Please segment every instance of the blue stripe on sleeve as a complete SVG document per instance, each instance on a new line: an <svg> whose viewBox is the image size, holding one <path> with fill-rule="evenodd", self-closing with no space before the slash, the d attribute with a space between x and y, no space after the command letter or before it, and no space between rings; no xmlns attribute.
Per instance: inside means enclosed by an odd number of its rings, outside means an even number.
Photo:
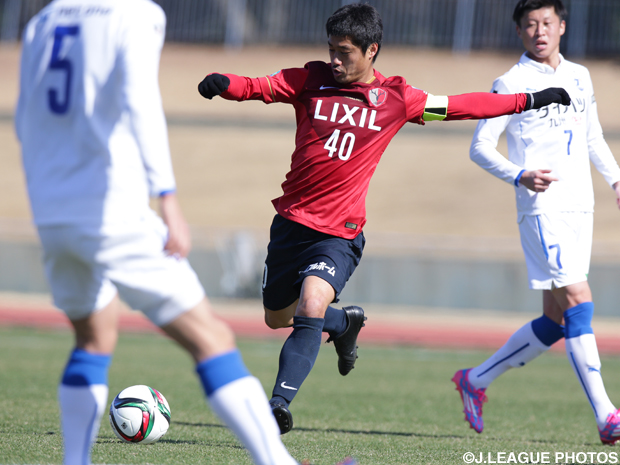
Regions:
<svg viewBox="0 0 620 465"><path fill-rule="evenodd" d="M519 172L514 181L514 185L517 187L519 186L519 182L522 176L525 171L525 169L524 169Z"/></svg>

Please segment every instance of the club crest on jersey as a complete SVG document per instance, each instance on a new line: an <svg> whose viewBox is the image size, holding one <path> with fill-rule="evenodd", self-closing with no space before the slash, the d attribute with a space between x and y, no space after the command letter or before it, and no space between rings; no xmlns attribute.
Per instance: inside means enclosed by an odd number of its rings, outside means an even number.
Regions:
<svg viewBox="0 0 620 465"><path fill-rule="evenodd" d="M369 101L375 106L379 106L386 102L387 96L387 92L384 90L380 88L374 88L369 91L368 97L369 95Z"/></svg>

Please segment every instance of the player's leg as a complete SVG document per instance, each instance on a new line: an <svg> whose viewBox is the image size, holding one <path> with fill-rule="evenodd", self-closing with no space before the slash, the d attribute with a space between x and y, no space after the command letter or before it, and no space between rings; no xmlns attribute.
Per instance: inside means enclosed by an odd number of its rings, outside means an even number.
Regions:
<svg viewBox="0 0 620 465"><path fill-rule="evenodd" d="M487 400L485 392L488 386L498 377L509 369L523 366L543 353L564 336L564 329L561 325L562 319L562 311L549 291L543 291L543 315L527 323L516 331L501 348L481 364L473 368L457 371L452 380L460 394L464 407L465 418L472 428L479 433L483 430L482 406ZM531 288L538 289L551 288L552 278L549 269L549 260L542 247L541 238L537 217L524 217L519 224L520 234L528 271Z"/></svg>
<svg viewBox="0 0 620 465"><path fill-rule="evenodd" d="M364 242L362 233L352 240L348 240L322 233L276 215L272 224L263 280L263 303L265 310L265 321L270 328L276 328L293 326L293 330L283 347L280 355L278 375L270 403L283 434L292 428L292 418L288 406L312 368L320 347L321 333L325 331L325 320L327 315L330 336L338 337L339 368L341 364L341 352L351 359L346 374L352 367L356 357L356 339L364 320L363 310L357 307L347 310L338 310L328 306L336 300L361 258Z"/></svg>
<svg viewBox="0 0 620 465"><path fill-rule="evenodd" d="M360 261L365 243L364 235L360 234L353 240L340 239L316 231L276 215L271 226L268 252L263 279L265 322L272 329L291 327L299 300L299 272L310 267L320 268L322 249L326 249L326 255L344 258L344 263L338 263L342 284L337 280L332 279L328 274L333 268L334 263L323 263L325 279L337 288L344 285ZM348 332L352 333L358 325L360 309L339 309L329 305L325 311L323 331L329 335L330 340L336 340ZM324 240L327 245L323 245Z"/></svg>
<svg viewBox="0 0 620 465"><path fill-rule="evenodd" d="M483 363L471 369L468 374L468 380L475 389L486 388L498 377L509 369L521 367L545 352L556 342L564 337L564 329L562 325L562 311L553 298L550 291L543 291L543 315L527 323L515 332L501 348Z"/></svg>
<svg viewBox="0 0 620 465"><path fill-rule="evenodd" d="M107 405L108 388L107 379L111 356L116 344L119 304L116 288L103 277L100 266L90 259L97 254L98 244L87 240L88 233L78 228L70 227L41 227L39 233L44 252L45 271L52 293L55 305L66 313L74 329L76 344L68 360L60 381L58 391L63 439L65 464L89 464L91 447L97 435L101 417Z"/></svg>
<svg viewBox="0 0 620 465"><path fill-rule="evenodd" d="M521 367L545 352L556 342L565 336L563 327L544 315L527 323L516 331L501 348L481 364L468 370L468 380L475 389L485 389L498 377L509 369Z"/></svg>
<svg viewBox="0 0 620 465"><path fill-rule="evenodd" d="M330 305L326 310L324 316L323 332L329 335L327 342L333 342L339 355L339 361L338 365L340 373L344 376L348 374L353 367L357 357L356 350L356 344L357 336L366 319L363 311L360 307L352 306L340 309L334 307ZM268 326L273 329L285 328L293 326L293 319L299 300L297 300L283 310L273 311L265 307L265 321Z"/></svg>
<svg viewBox="0 0 620 465"><path fill-rule="evenodd" d="M360 262L365 244L365 239L362 233L352 239L346 239L325 235L313 246L306 251L306 267L302 274L318 276L330 284L335 290L334 302L338 301L338 296ZM341 375L346 376L354 367L357 356L357 339L366 319L363 308L356 306L350 306L339 309L329 305L324 313L323 331L330 335L326 342L333 342L338 356L338 368Z"/></svg>
<svg viewBox="0 0 620 465"><path fill-rule="evenodd" d="M279 368L270 403L282 434L289 432L293 425L292 416L288 410L290 404L313 367L320 348L324 320L323 316L328 305L334 300L335 292L331 285L317 276L308 276L303 280L300 297L293 320L293 330L285 342L281 350L279 360Z"/></svg>
<svg viewBox="0 0 620 465"><path fill-rule="evenodd" d="M162 249L166 236L166 231L160 219L153 215L150 219L119 234L107 250L107 256L111 257L106 271L109 278L118 287L120 296L132 308L140 310L190 354L196 363L196 371L201 382L209 403L214 411L242 442L257 464L296 464L281 442L278 429L270 410L265 393L257 379L251 376L244 364L235 344L232 329L213 313L198 278L186 259L178 259L166 255ZM131 256L126 255L125 250L131 250Z"/></svg>
<svg viewBox="0 0 620 465"><path fill-rule="evenodd" d="M199 304L175 318L172 322L161 326L163 330L189 352L197 364L196 369L211 408L234 433L248 450L256 464L296 464L280 440L279 429L273 417L264 391L259 381L249 373L235 344L233 332L227 324L214 315L207 300L203 298Z"/></svg>
<svg viewBox="0 0 620 465"><path fill-rule="evenodd" d="M618 412L606 393L601 373L601 363L595 337L591 325L594 308L590 289L588 283L584 281L553 290L553 294L560 306L565 309L564 316L566 331L566 350L569 361L584 391L593 410L599 430L601 439L605 443L614 443L620 439L620 418Z"/></svg>
<svg viewBox="0 0 620 465"><path fill-rule="evenodd" d="M117 340L117 327L119 308L118 298L114 298L112 302L102 309L85 318L71 321L75 331L76 345L70 356L63 373L58 391L64 447L64 464L90 464L90 449L98 434L101 418L107 407L108 389L107 376L112 354Z"/></svg>
<svg viewBox="0 0 620 465"><path fill-rule="evenodd" d="M552 268L557 271L553 278L552 294L563 311L566 335L566 347L567 355L577 377L594 411L602 442L613 443L620 438L620 419L605 390L600 371L601 365L595 338L591 325L594 309L590 288L587 282L591 250L593 226L593 213L558 213L554 215L540 215L541 235L545 240Z"/></svg>
<svg viewBox="0 0 620 465"><path fill-rule="evenodd" d="M476 432L482 432L484 425L482 414L483 404L488 400L485 392L488 386L498 377L509 369L521 367L545 352L556 342L564 336L563 327L544 315L526 324L516 331L501 348L481 364L473 368L457 371L452 380L460 394L464 407L465 419Z"/></svg>
<svg viewBox="0 0 620 465"><path fill-rule="evenodd" d="M276 329L287 328L293 326L293 319L299 300L297 298L294 302L281 310L271 310L267 307L263 307L264 309L265 324L272 329Z"/></svg>

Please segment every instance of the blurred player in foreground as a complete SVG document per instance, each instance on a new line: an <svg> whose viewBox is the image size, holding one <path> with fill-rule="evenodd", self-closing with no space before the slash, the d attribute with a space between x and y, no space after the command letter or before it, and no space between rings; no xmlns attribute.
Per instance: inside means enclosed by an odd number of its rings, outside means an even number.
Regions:
<svg viewBox="0 0 620 465"><path fill-rule="evenodd" d="M602 443L613 444L620 438L620 413L608 398L600 372L601 364L591 324L594 307L587 279L592 241L594 199L590 167L591 161L614 190L620 207L620 170L603 137L591 80L587 69L564 59L559 50L561 37L565 31L566 10L560 0L520 0L514 11L513 18L525 50L518 64L494 82L493 92L499 94L534 91L550 86L561 86L570 93L572 104L567 107L555 105L534 112L480 121L472 141L470 154L473 161L497 177L515 186L519 227L531 289L543 289L543 315L522 327L490 358L475 368L457 371L453 379L463 400L466 421L479 433L483 430L482 406L487 400L485 391L492 381L510 368L524 365L549 349L552 344L564 337L569 361L593 409ZM509 160L496 151L499 135L507 130Z"/></svg>
<svg viewBox="0 0 620 465"><path fill-rule="evenodd" d="M90 464L90 454L108 398L107 373L118 337L119 295L133 308L140 310L194 358L197 372L212 409L241 440L257 464L297 464L284 447L261 383L246 370L230 328L213 314L200 283L185 257L191 248L188 228L178 205L158 81L159 60L165 32L165 14L152 0L55 0L30 21L24 33L19 100L16 115L16 129L21 143L32 212L44 250L45 267L55 304L66 313L75 331L76 344L60 381L59 392L65 464L80 465ZM149 196L158 197L163 221L149 208Z"/></svg>
<svg viewBox="0 0 620 465"><path fill-rule="evenodd" d="M334 343L339 358L337 367L343 376L350 372L357 357L357 337L365 319L363 310L356 306L337 309L332 306L359 262L364 248L365 199L371 177L384 151L395 134L407 121L423 125L426 121L490 118L542 107L552 103L570 104L564 89L549 89L533 94L499 95L480 93L451 96L434 96L408 85L401 76L386 78L373 68L382 43L382 21L376 9L367 4L351 4L338 9L326 22L330 63L319 61L307 63L304 68L284 69L266 77L250 78L227 74L209 74L199 85L199 92L208 100L218 95L229 100L261 100L266 103L282 102L294 105L297 122L296 147L292 157L291 169L282 185L283 195L273 201L277 214L273 220L264 273L263 300L266 324L273 329L293 326L293 330L281 350L278 374L270 403L283 435L293 427L293 419L288 407L313 367L320 347L322 332L326 332Z"/></svg>

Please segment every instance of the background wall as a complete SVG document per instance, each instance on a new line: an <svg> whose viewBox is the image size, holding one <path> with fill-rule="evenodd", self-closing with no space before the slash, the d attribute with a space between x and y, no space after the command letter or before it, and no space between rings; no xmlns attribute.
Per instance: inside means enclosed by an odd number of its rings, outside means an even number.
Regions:
<svg viewBox="0 0 620 465"><path fill-rule="evenodd" d="M339 7L353 0L156 0L164 9L168 18L168 41L210 44L224 44L229 47L240 47L255 44L313 45L325 43L324 23L327 17ZM514 33L514 24L511 18L516 1L480 0L365 0L378 9L383 19L386 45L397 45L447 48L466 53L471 50L518 50L521 44ZM563 0L570 13L567 22L571 34L563 45L563 51L573 56L610 56L620 54L620 3L616 0ZM0 0L0 40L17 40L28 19L42 8L50 0Z"/></svg>
<svg viewBox="0 0 620 465"><path fill-rule="evenodd" d="M540 292L528 291L516 222L513 188L484 172L467 158L474 122L450 122L404 127L387 150L372 181L368 198L367 245L363 261L342 296L343 301L372 302L389 304L530 311L540 307ZM160 80L181 204L193 229L194 250L190 258L211 296L258 297L269 226L274 213L270 200L280 195L280 186L288 169L294 141L294 115L290 106L203 100L196 91L197 84L208 72L221 71L253 76L267 75L285 67L301 66L307 61L328 58L325 46L290 47L291 38L285 34L282 40L288 46L250 41L244 33L241 47L227 44L225 33L216 45L167 43L162 54ZM0 47L0 181L4 194L0 198L0 291L43 292L47 291L40 263L40 251L30 218L18 146L13 130L13 111L18 91L19 42L4 41ZM511 46L500 52L484 50L491 43L472 37L470 53L455 53L449 41L425 42L426 47L397 46L397 38L390 35L376 65L384 75L403 75L409 83L435 94L455 94L473 91L488 91L493 80L517 62L522 50ZM620 270L620 215L612 192L598 173L593 173L597 203L591 281L599 314L617 315ZM595 86L601 122L612 151L620 155L620 93L616 91L620 78L618 54L602 59L580 58L567 53L568 58L589 66ZM175 24L187 24L186 31L205 29L198 5L221 8L229 2L179 0L168 5L168 38L175 37ZM312 11L327 15L342 2L292 2L281 0L254 2L247 0L245 17L258 18L258 6L287 14L276 22L287 27L294 9L305 5L309 26ZM396 8L383 17L393 25L405 25L422 11L431 14L439 3L448 11L460 2L409 2L374 2L382 8ZM475 22L483 12L509 18L494 37L506 34L506 43L514 39L514 30L503 2L472 1ZM7 11L19 7L21 25L37 2L0 0L2 34L6 37ZM610 19L620 2L589 1L590 20L596 5L604 5ZM316 40L322 45L322 26L317 23ZM405 7L416 7L418 13L406 16ZM420 34L419 40L441 35ZM570 26L564 43L572 39ZM503 139L499 150L506 153ZM588 31L596 29L589 20Z"/></svg>

